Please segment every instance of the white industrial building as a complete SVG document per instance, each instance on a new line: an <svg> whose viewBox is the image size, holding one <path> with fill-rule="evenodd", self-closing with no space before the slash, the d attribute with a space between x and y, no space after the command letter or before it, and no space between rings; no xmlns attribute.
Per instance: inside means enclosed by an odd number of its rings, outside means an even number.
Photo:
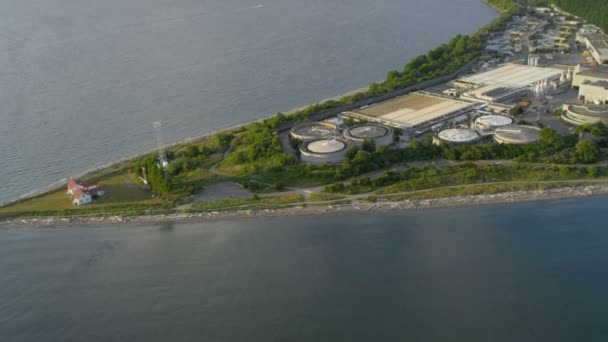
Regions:
<svg viewBox="0 0 608 342"><path fill-rule="evenodd" d="M519 98L524 96L529 92L528 88L515 88L507 87L496 85L490 85L484 86L463 93L461 97L465 99L483 101L483 102L502 103L515 101Z"/></svg>
<svg viewBox="0 0 608 342"><path fill-rule="evenodd" d="M461 78L453 82L456 87L464 90L462 97L469 99L476 99L480 101L499 103L515 102L521 97L525 96L529 91L533 91L537 95L544 94L549 90L569 83L572 76L572 71L566 71L554 68L537 67L538 61L536 57L533 57L528 61L530 65L512 64L508 64L502 65L494 69L484 72Z"/></svg>
<svg viewBox="0 0 608 342"><path fill-rule="evenodd" d="M454 124L468 119L468 113L480 105L475 102L443 96L426 92L420 91L401 96L385 101L377 103L357 109L347 113L347 115L356 119L361 119L378 123L380 124L410 131L414 135L418 135L428 131L435 125L442 125L448 122Z"/></svg>
<svg viewBox="0 0 608 342"><path fill-rule="evenodd" d="M584 44L588 50L595 61L599 64L608 64L608 43L607 38L604 34L600 33L590 33L588 34L581 34L577 35L577 40Z"/></svg>
<svg viewBox="0 0 608 342"><path fill-rule="evenodd" d="M558 69L517 64L505 64L494 69L462 78L454 82L459 88L487 86L491 85L495 86L499 86L507 88L530 88L537 84L558 80L563 76L564 72Z"/></svg>
<svg viewBox="0 0 608 342"><path fill-rule="evenodd" d="M608 81L598 81L592 82L586 81L580 85L579 90L579 100L587 102L593 102L597 104L608 104Z"/></svg>
<svg viewBox="0 0 608 342"><path fill-rule="evenodd" d="M600 81L608 81L608 66L602 66L589 69L581 70L580 66L577 66L574 73L572 85L574 87L580 87L582 83L588 82L592 83Z"/></svg>

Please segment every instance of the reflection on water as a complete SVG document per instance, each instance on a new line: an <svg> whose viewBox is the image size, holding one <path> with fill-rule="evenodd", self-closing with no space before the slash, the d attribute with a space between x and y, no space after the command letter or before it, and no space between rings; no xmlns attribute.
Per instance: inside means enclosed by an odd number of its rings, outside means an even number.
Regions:
<svg viewBox="0 0 608 342"><path fill-rule="evenodd" d="M155 147L152 122L162 119L165 141L178 140L293 108L359 88L384 77L390 68L400 68L405 61L442 43L459 33L471 32L496 17L497 13L477 0L390 0L376 1L266 0L262 3L246 0L114 0L92 1L62 0L0 0L0 148L0 203L96 166Z"/></svg>
<svg viewBox="0 0 608 342"><path fill-rule="evenodd" d="M602 212L608 198L593 198L471 208L441 209L384 214L285 218L147 226L86 227L80 228L0 230L0 334L6 341L105 341L109 340L168 341L502 341L604 341L608 335L603 313L607 304L608 237Z"/></svg>

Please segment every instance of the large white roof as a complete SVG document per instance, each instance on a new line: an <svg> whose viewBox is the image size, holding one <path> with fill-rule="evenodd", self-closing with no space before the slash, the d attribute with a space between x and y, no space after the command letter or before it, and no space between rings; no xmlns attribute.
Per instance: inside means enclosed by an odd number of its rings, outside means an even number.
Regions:
<svg viewBox="0 0 608 342"><path fill-rule="evenodd" d="M520 88L527 87L535 83L548 79L553 79L558 78L562 75L563 71L558 69L515 64L507 64L485 72L462 78L461 80L465 82L481 85L497 85L515 88Z"/></svg>
<svg viewBox="0 0 608 342"><path fill-rule="evenodd" d="M415 92L389 100L355 110L352 112L374 119L379 119L384 122L396 123L402 126L412 127L430 122L437 119L447 116L474 106L474 103L464 101L421 92Z"/></svg>

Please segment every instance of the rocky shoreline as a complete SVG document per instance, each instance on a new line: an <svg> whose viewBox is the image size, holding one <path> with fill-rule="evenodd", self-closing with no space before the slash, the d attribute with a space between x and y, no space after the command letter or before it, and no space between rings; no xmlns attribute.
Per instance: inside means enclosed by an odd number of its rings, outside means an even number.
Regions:
<svg viewBox="0 0 608 342"><path fill-rule="evenodd" d="M301 206L279 209L244 210L236 211L198 213L187 213L163 215L119 216L63 217L27 218L17 218L0 222L0 227L11 228L65 227L89 225L156 224L171 222L176 223L190 223L227 220L237 220L267 217L305 216L315 216L348 213L369 213L451 207L472 206L491 204L513 203L554 199L585 197L601 195L608 195L608 184L574 187L566 187L543 190L507 192L495 194L459 196L419 200L407 200L394 202L388 201L372 203L354 203L350 204L318 206Z"/></svg>

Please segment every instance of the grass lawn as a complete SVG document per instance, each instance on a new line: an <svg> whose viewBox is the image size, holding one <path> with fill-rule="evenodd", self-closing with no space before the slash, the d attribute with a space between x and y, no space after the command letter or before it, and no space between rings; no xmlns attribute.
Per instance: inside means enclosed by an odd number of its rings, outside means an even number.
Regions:
<svg viewBox="0 0 608 342"><path fill-rule="evenodd" d="M346 197L339 195L324 193L314 193L310 195L309 200L312 201L330 201L343 199Z"/></svg>
<svg viewBox="0 0 608 342"><path fill-rule="evenodd" d="M302 196L297 194L290 194L290 195L256 198L234 198L222 200L203 201L193 205L191 211L200 211L204 212L209 211L222 211L235 210L258 209L267 209L284 207L290 204L302 202L304 200Z"/></svg>
<svg viewBox="0 0 608 342"><path fill-rule="evenodd" d="M32 211L60 210L74 208L64 189L63 189L47 194L5 207L0 208L0 214L5 213L27 212Z"/></svg>
<svg viewBox="0 0 608 342"><path fill-rule="evenodd" d="M128 202L160 202L160 200L153 198L151 193L143 187L144 186L136 182L134 175L124 174L116 175L100 181L100 185L105 189L105 195L101 198L95 201L90 205L114 204Z"/></svg>
<svg viewBox="0 0 608 342"><path fill-rule="evenodd" d="M62 189L14 204L6 207L0 208L0 214L20 213L24 212L47 211L58 211L68 209L88 210L88 209L120 204L158 204L163 202L151 196L153 195L141 185L136 182L133 175L123 174L116 175L116 174L100 181L100 185L105 189L105 196L96 200L92 203L79 207L73 205L71 197L66 194L66 190Z"/></svg>
<svg viewBox="0 0 608 342"><path fill-rule="evenodd" d="M382 197L386 200L392 201L415 200L419 200L460 196L485 195L497 194L506 192L523 191L546 190L556 188L598 184L605 184L605 182L599 181L592 181L588 183L582 183L574 181L562 181L564 182L548 183L524 182L520 183L492 184L486 184L464 185L462 187L441 189L431 189L424 191L407 194L395 195L371 196L374 197Z"/></svg>

